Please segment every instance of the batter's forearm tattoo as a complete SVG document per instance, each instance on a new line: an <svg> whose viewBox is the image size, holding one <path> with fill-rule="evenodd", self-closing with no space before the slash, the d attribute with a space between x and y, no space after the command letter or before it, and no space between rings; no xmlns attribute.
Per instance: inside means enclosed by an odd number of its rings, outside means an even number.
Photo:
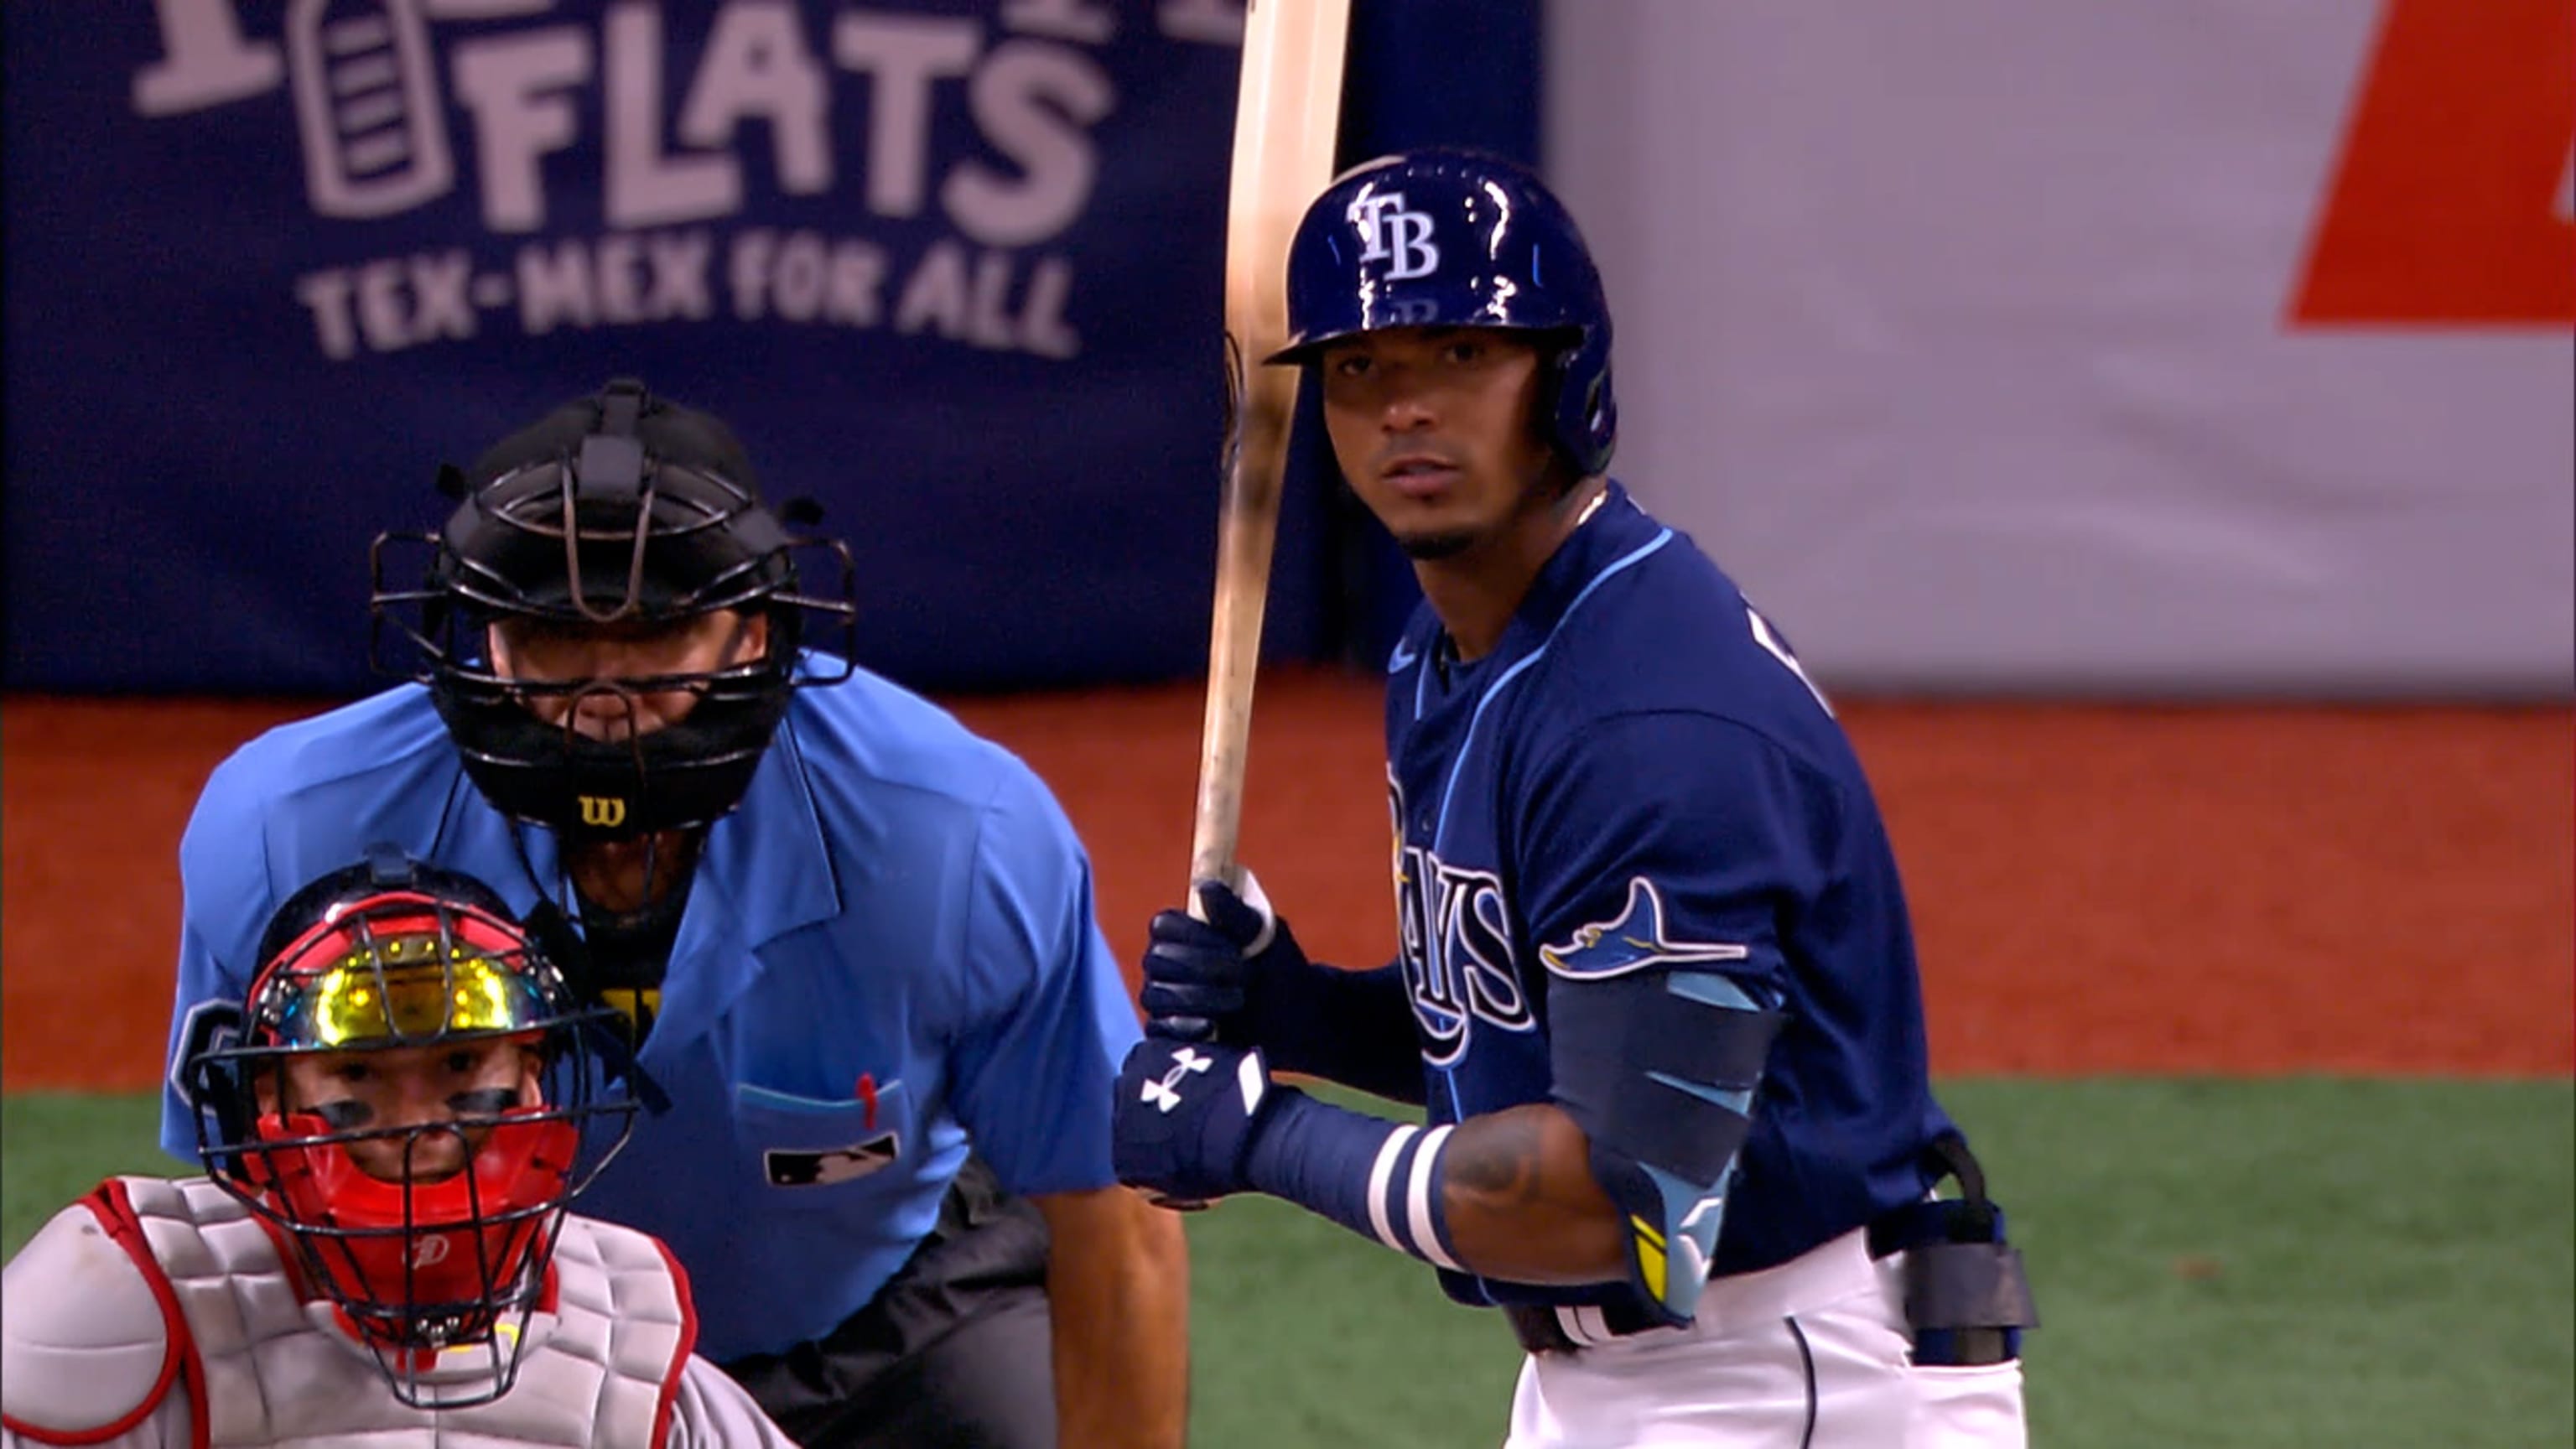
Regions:
<svg viewBox="0 0 2576 1449"><path fill-rule="evenodd" d="M1517 1206L1536 1202L1542 1193L1544 1144L1538 1122L1515 1114L1505 1114L1475 1122L1472 1131L1461 1131L1451 1140L1443 1166L1444 1178L1451 1185L1475 1197L1482 1206Z"/></svg>

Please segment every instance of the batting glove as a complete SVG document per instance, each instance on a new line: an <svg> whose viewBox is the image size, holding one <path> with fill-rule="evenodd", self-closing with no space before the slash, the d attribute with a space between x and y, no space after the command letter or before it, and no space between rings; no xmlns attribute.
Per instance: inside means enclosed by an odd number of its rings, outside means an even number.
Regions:
<svg viewBox="0 0 2576 1449"><path fill-rule="evenodd" d="M1261 1052L1205 1043L1148 1039L1131 1049L1116 1084L1113 1123L1113 1164L1119 1180L1168 1201L1198 1204L1248 1189L1244 1166L1277 1101L1294 1090L1273 1087Z"/></svg>
<svg viewBox="0 0 2576 1449"><path fill-rule="evenodd" d="M1278 920L1257 881L1247 869L1241 896L1218 881L1199 881L1195 886L1200 916L1169 909L1156 915L1150 925L1140 996L1150 1035L1178 1041L1203 1043L1222 1039L1248 1045L1262 1041L1257 1020L1262 981L1304 968L1309 962L1284 923Z"/></svg>

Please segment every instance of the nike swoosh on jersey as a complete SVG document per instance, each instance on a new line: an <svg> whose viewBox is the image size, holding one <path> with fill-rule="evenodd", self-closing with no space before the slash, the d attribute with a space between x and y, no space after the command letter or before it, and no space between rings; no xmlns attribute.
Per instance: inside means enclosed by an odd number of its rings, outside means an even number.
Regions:
<svg viewBox="0 0 2576 1449"><path fill-rule="evenodd" d="M1404 641L1399 640L1390 655L1386 667L1386 672L1391 675L1401 672L1416 662L1420 657L1418 651L1409 648Z"/></svg>

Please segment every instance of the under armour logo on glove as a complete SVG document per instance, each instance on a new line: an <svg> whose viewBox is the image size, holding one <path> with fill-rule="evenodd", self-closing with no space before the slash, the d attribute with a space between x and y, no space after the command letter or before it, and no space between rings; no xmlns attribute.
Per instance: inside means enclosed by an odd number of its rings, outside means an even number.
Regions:
<svg viewBox="0 0 2576 1449"><path fill-rule="evenodd" d="M1205 1073L1212 1064L1211 1059L1185 1046L1173 1054L1172 1065L1160 1079L1143 1082L1141 1100L1156 1105L1163 1113L1169 1113L1182 1102L1177 1087L1191 1073Z"/></svg>
<svg viewBox="0 0 2576 1449"><path fill-rule="evenodd" d="M1247 1189L1241 1169L1273 1098L1265 1061L1259 1052L1210 1044L1179 1044L1149 1037L1130 1051L1115 1090L1113 1161L1120 1181L1179 1199L1206 1200ZM1229 1082L1235 1090L1206 1090L1193 1084L1194 1077L1211 1085Z"/></svg>

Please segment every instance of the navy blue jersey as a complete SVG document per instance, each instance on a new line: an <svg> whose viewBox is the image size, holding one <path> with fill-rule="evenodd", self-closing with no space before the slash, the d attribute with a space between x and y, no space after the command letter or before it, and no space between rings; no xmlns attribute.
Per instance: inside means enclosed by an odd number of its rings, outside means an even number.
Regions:
<svg viewBox="0 0 2576 1449"><path fill-rule="evenodd" d="M1621 1048L1616 1040L1569 1040L1550 1033L1551 1001L1642 966L1720 973L1787 1015L1748 1108L1752 1126L1725 1197L1712 1274L1742 1273L1781 1263L1924 1195L1932 1181L1926 1145L1951 1124L1930 1093L1917 963L1895 861L1870 789L1847 738L1779 635L1691 539L1656 522L1616 484L1543 569L1493 652L1468 664L1444 659L1445 631L1427 606L1415 615L1389 664L1388 737L1402 967L1423 1055L1428 1115L1441 1123L1551 1099L1561 1064ZM1611 1284L1568 1290L1501 1284L1443 1271L1444 1288L1466 1303L1604 1302L1626 1290Z"/></svg>

